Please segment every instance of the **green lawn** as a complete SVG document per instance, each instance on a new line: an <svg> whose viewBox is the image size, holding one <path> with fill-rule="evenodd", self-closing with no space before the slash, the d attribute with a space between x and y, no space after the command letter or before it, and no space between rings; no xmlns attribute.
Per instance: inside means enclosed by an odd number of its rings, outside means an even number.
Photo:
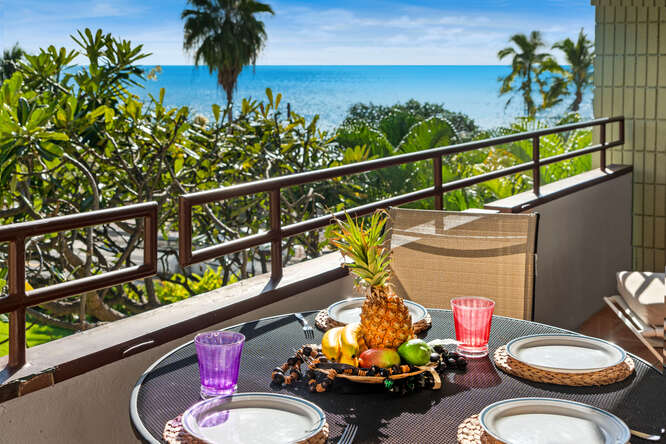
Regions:
<svg viewBox="0 0 666 444"><path fill-rule="evenodd" d="M27 345L29 347L48 342L52 340L72 334L73 332L69 330L43 325L35 323L27 332ZM8 329L9 325L0 318L0 342L5 341L8 337ZM4 356L8 354L8 342L0 343L0 356ZM27 327L32 323L28 320Z"/></svg>

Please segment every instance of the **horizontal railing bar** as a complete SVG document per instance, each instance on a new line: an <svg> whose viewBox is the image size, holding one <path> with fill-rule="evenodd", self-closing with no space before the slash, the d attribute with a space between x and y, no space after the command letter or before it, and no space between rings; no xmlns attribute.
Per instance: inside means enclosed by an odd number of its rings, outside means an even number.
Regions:
<svg viewBox="0 0 666 444"><path fill-rule="evenodd" d="M154 275L157 269L154 266L144 264L93 276L91 276L67 282L60 283L26 292L26 297L21 299L0 299L0 313L10 312L22 307L26 307L38 305L46 302L99 290Z"/></svg>
<svg viewBox="0 0 666 444"><path fill-rule="evenodd" d="M361 216L369 214L380 208L417 201L425 198L434 196L436 193L435 187L430 187L413 192L408 193L352 208L344 211L339 211L327 216L323 216L305 221L288 225L283 227L282 232L282 237L289 237L326 226L332 223L334 219L342 217L347 214L353 217Z"/></svg>
<svg viewBox="0 0 666 444"><path fill-rule="evenodd" d="M0 242L7 242L20 237L24 238L46 234L82 228L89 226L122 221L127 219L145 217L152 211L156 210L158 206L156 202L149 202L119 207L62 216L19 223L0 227Z"/></svg>
<svg viewBox="0 0 666 444"><path fill-rule="evenodd" d="M517 141L531 139L535 137L589 127L602 125L611 122L620 121L624 117L613 117L609 118L603 118L534 131L515 134L478 141L473 141L460 144L426 150L366 161L330 168L282 176L230 186L213 190L202 191L183 195L182 198L188 201L190 205L197 205L224 200L229 198L271 191L276 189L299 185L347 175L371 171L391 166L434 158L440 156L454 154L496 145L500 145Z"/></svg>
<svg viewBox="0 0 666 444"><path fill-rule="evenodd" d="M561 154L542 159L541 161L541 165L546 165L576 157L595 152L604 150L608 148L621 145L619 142L614 142L612 143L603 145L599 144L566 153Z"/></svg>
<svg viewBox="0 0 666 444"><path fill-rule="evenodd" d="M284 226L281 232L282 237L289 237L327 226L336 218L343 217L345 213L355 216L367 215L380 208L412 202L437 195L439 191L432 187L386 199L324 216ZM439 193L449 192L494 179L515 174L532 169L534 164L530 161L525 163L471 177L448 182L441 186ZM247 248L253 247L271 241L267 235L254 235L215 246L195 251L193 255L193 262L201 262L197 255L202 252L206 252L203 260L207 260ZM541 159L541 165L548 164L597 151L603 148L600 144L594 146L551 157ZM607 143L606 147L615 146L620 143L615 141L612 145ZM255 241L250 242L247 240L257 237Z"/></svg>
<svg viewBox="0 0 666 444"><path fill-rule="evenodd" d="M473 185L497 178L514 174L531 169L534 163L531 161L511 167L478 175L471 177L448 182L442 185L441 192L447 192Z"/></svg>
<svg viewBox="0 0 666 444"><path fill-rule="evenodd" d="M220 256L249 248L270 242L273 238L272 233L268 232L256 234L233 240L222 244L204 248L193 251L190 259L192 263L195 263L213 259Z"/></svg>
<svg viewBox="0 0 666 444"><path fill-rule="evenodd" d="M600 144L598 144L589 147L557 155L542 159L541 165L546 165L569 159L605 149L606 147Z"/></svg>

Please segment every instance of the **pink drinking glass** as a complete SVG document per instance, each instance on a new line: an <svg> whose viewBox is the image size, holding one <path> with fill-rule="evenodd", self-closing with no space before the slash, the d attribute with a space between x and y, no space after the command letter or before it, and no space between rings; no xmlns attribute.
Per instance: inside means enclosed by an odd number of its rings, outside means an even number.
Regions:
<svg viewBox="0 0 666 444"><path fill-rule="evenodd" d="M236 391L242 350L245 340L245 336L239 333L226 331L211 331L198 334L194 341L197 354L200 377L202 398L206 398L231 394Z"/></svg>
<svg viewBox="0 0 666 444"><path fill-rule="evenodd" d="M459 343L457 349L459 354L471 358L476 358L483 357L488 355L488 344L491 327L492 318L495 302L490 299L481 297L462 297L451 300L455 327L456 339Z"/></svg>

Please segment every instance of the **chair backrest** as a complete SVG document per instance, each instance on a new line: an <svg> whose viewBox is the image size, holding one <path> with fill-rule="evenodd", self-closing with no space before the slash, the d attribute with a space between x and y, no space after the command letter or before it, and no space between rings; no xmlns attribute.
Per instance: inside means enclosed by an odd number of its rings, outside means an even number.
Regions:
<svg viewBox="0 0 666 444"><path fill-rule="evenodd" d="M402 297L432 308L450 308L451 299L462 296L483 296L496 301L494 314L523 319L532 320L536 240L539 214L503 214L418 210L391 208L388 226L387 246L392 250L392 281L398 294Z"/></svg>

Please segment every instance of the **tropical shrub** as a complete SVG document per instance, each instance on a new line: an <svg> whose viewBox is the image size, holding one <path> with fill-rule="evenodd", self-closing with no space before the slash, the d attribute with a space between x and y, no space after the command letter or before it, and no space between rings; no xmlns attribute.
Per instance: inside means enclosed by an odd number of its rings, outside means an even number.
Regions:
<svg viewBox="0 0 666 444"><path fill-rule="evenodd" d="M432 117L437 117L448 121L462 142L472 138L480 130L472 118L463 113L447 110L442 104L424 103L412 99L404 103L400 103L390 106L377 105L372 103L367 104L361 103L354 104L350 107L344 120L342 126L359 121L364 121L371 127L384 133L392 144L396 145L407 133L412 125Z"/></svg>
<svg viewBox="0 0 666 444"><path fill-rule="evenodd" d="M71 52L51 46L35 55L26 55L17 72L0 86L0 223L6 224L154 200L159 204L159 278L165 285L147 278L142 285L130 284L46 304L29 310L29 315L46 324L77 329L151 309L180 296L167 297L166 293L180 285L190 296L199 292L196 282L209 280L177 267L177 252L171 241L178 231L177 196L183 193L216 188L258 179L326 167L342 159L331 135L317 129L317 119L308 122L294 111L286 118L280 107L281 97L268 90L265 103L243 100L240 113L230 124L220 106L212 105L213 121L194 121L187 107L167 107L164 90L144 103L127 90L142 83L144 71L135 64L146 56L141 47L99 31L84 30L73 37L80 49ZM27 242L27 281L36 288L138 264L141 256L141 221L126 222L43 236ZM257 233L268 226L268 195L257 195L194 208L193 219L195 248ZM350 189L342 180L282 190L283 224L330 213L330 208L341 205ZM267 271L268 250L261 247L219 258L210 264L221 268L220 285ZM301 251L310 256L319 254L321 241L316 234L292 237L285 242L285 262ZM77 55L86 59L78 68L71 65ZM6 244L1 246L0 261L6 262Z"/></svg>

